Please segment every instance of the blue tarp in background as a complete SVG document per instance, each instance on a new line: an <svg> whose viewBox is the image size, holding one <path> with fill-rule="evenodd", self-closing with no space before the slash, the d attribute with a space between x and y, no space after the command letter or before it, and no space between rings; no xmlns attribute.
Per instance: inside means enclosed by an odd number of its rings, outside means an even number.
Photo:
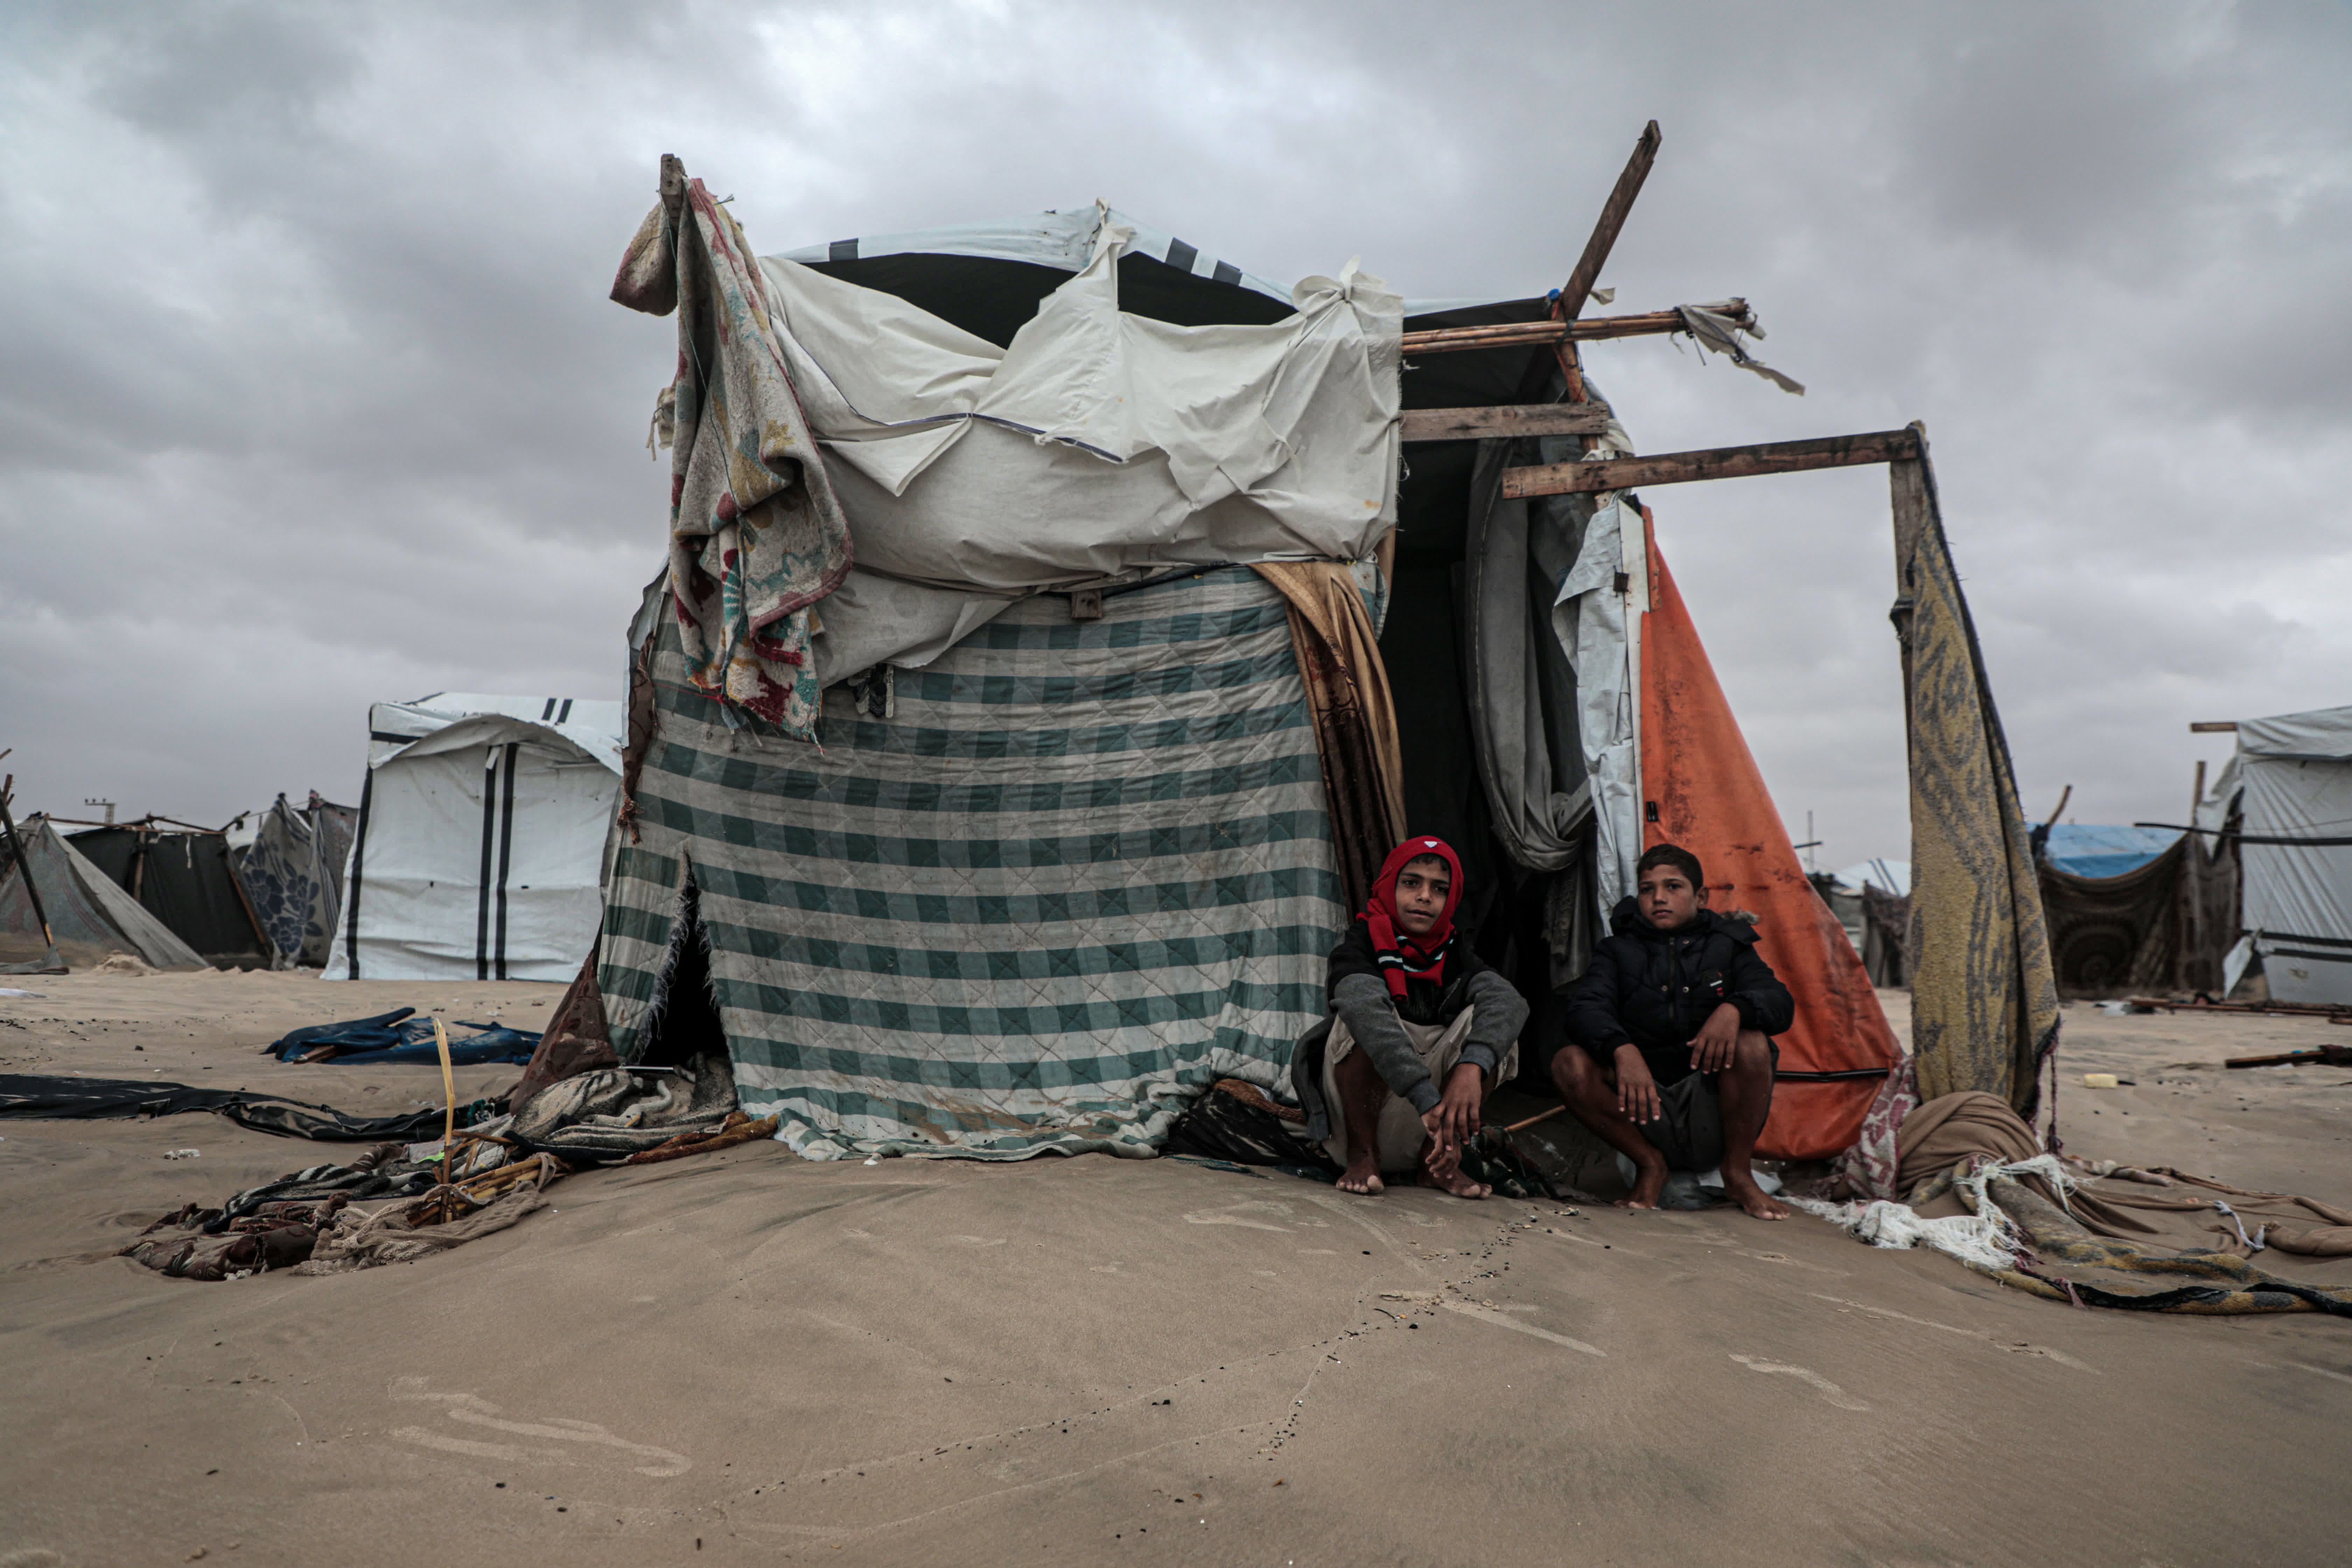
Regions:
<svg viewBox="0 0 2352 1568"><path fill-rule="evenodd" d="M2059 824L2050 827L2045 858L2056 869L2081 878L2096 879L2118 876L2140 868L2170 847L2181 836L2178 830L2126 826ZM2037 832L2042 825L2034 824L2030 826Z"/></svg>

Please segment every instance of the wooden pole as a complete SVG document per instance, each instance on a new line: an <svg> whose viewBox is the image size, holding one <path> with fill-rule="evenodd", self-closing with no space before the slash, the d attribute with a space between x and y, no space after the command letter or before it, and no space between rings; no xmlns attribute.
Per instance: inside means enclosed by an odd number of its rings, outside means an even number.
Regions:
<svg viewBox="0 0 2352 1568"><path fill-rule="evenodd" d="M1627 489L1642 486L1753 476L1918 458L1923 448L1918 430L1910 428L1858 435L1605 460L1514 468L1504 470L1502 493L1507 498Z"/></svg>
<svg viewBox="0 0 2352 1568"><path fill-rule="evenodd" d="M1554 309L1555 319L1570 323L1580 316L1653 164L1662 141L1656 121L1648 121L1605 204L1582 253L1563 287ZM1557 351L1568 384L1568 400L1575 404L1587 401L1580 372L1580 363L1570 342L1563 338Z"/></svg>
<svg viewBox="0 0 2352 1568"><path fill-rule="evenodd" d="M1592 341L1687 331L1678 309L1655 311L1569 321L1555 320L1495 323L1465 327L1435 329L1402 334L1401 348L1406 355L1553 344L1567 341ZM1753 308L1741 298L1692 307L1724 317L1743 331L1754 327Z"/></svg>
<svg viewBox="0 0 2352 1568"><path fill-rule="evenodd" d="M1435 441L1565 435L1595 435L1606 428L1607 412L1597 405L1549 404L1530 405L1407 410L1402 416L1402 439L1408 443Z"/></svg>

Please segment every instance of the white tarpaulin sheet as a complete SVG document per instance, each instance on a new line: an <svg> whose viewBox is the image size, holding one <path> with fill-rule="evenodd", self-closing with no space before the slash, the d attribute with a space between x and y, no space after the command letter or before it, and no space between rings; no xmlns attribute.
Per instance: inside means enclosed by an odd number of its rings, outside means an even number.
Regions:
<svg viewBox="0 0 2352 1568"><path fill-rule="evenodd" d="M1284 558L1364 559L1393 521L1399 448L1400 300L1352 264L1337 278L1307 278L1292 291L1295 315L1273 325L1175 326L1118 310L1117 262L1134 231L1101 223L1090 258L1002 349L893 296L828 277L784 258L761 262L793 380L827 457L855 540L858 571L820 608L819 682L826 684L880 660L918 666L1027 592L1160 569ZM896 593L898 583L929 587L920 596Z"/></svg>
<svg viewBox="0 0 2352 1568"><path fill-rule="evenodd" d="M405 704L377 704L371 709L369 771L346 876L343 916L324 973L327 978L570 980L593 942L601 909L600 875L604 839L618 792L625 718L621 702L447 693Z"/></svg>
<svg viewBox="0 0 2352 1568"><path fill-rule="evenodd" d="M2240 722L2236 764L2243 790L2243 921L2262 956L2273 999L2292 1002L2352 1004L2352 844L2265 844L2250 841L2261 837L2315 839L2352 837L2352 707Z"/></svg>

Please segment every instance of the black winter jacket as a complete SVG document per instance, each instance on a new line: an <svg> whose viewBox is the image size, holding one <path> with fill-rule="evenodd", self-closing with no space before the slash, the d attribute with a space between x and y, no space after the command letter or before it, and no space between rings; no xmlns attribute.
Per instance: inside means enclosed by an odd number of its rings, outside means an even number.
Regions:
<svg viewBox="0 0 2352 1568"><path fill-rule="evenodd" d="M1603 1062L1629 1041L1646 1051L1685 1047L1717 1006L1727 1002L1738 1007L1743 1027L1776 1036L1791 1026L1795 1009L1792 995L1756 951L1757 934L1751 926L1702 908L1691 922L1670 932L1651 926L1631 897L1622 900L1612 913L1612 934L1598 943L1590 967L1567 995L1570 1037Z"/></svg>

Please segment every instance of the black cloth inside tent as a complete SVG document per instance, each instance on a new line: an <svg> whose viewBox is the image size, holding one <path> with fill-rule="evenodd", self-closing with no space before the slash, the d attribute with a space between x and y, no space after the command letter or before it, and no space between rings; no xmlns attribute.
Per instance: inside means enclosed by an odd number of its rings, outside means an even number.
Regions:
<svg viewBox="0 0 2352 1568"><path fill-rule="evenodd" d="M225 833L168 830L147 831L120 826L89 829L68 836L72 846L209 963L221 967L267 965L268 957L261 936L234 880Z"/></svg>

